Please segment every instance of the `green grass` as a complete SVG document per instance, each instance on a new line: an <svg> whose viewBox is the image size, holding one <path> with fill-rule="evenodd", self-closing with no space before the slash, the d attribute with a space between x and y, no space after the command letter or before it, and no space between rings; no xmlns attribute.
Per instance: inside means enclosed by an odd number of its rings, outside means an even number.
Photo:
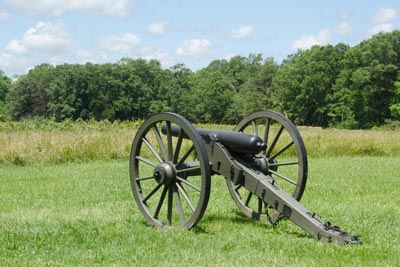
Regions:
<svg viewBox="0 0 400 267"><path fill-rule="evenodd" d="M51 163L82 162L88 162L94 160L106 160L124 158L129 155L132 141L137 129L141 125L142 121L123 122L93 121L87 122L79 121L75 122L69 121L58 123L47 120L34 120L18 122L0 122L0 165L27 165L38 162ZM350 130L324 129L309 127L300 127L300 132L304 140L309 156L316 157L345 156L400 156L400 130ZM195 125L201 128L232 130L235 126L227 125L209 125Z"/></svg>
<svg viewBox="0 0 400 267"><path fill-rule="evenodd" d="M281 222L275 229L269 225L255 222L241 216L230 197L223 178L214 175L208 208L199 225L190 231L174 230L161 230L148 226L134 202L130 188L127 159L81 163L54 164L44 163L21 166L10 165L0 167L0 266L245 266L400 266L400 198L397 191L400 186L400 157L330 157L325 158L311 158L309 180L302 202L306 207L350 232L362 234L363 246L341 246L318 242L289 221Z"/></svg>

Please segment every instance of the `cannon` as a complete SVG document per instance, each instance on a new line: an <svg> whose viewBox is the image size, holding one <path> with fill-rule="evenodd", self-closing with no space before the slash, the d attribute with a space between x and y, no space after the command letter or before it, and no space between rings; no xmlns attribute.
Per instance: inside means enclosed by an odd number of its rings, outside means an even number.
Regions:
<svg viewBox="0 0 400 267"><path fill-rule="evenodd" d="M327 221L323 221L317 213L309 211L299 202L304 192L307 180L308 168L306 149L300 134L294 124L282 114L272 111L258 111L247 116L231 131L207 129L197 129L183 116L172 113L162 113L151 117L145 121L137 131L132 144L130 156L130 180L134 198L141 213L150 224L162 228L177 228L190 229L200 221L207 207L211 188L211 176L218 175L225 177L229 192L234 202L244 215L255 220L276 224L283 219L288 219L310 234L318 240L342 244L362 244L359 235L352 235Z"/></svg>

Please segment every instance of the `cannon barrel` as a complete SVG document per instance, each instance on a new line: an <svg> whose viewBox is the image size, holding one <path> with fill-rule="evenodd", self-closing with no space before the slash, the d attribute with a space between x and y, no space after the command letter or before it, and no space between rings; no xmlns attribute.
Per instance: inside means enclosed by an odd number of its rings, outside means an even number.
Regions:
<svg viewBox="0 0 400 267"><path fill-rule="evenodd" d="M247 134L240 132L234 132L218 130L207 129L201 128L196 128L196 130L203 138L209 138L209 140L222 143L224 145L232 152L244 154L257 154L266 149L266 145L260 137L258 136ZM181 131L180 127L175 125L171 125L171 135L177 137ZM167 126L163 124L162 129L162 133L165 134L167 133ZM182 137L187 138L187 135Z"/></svg>

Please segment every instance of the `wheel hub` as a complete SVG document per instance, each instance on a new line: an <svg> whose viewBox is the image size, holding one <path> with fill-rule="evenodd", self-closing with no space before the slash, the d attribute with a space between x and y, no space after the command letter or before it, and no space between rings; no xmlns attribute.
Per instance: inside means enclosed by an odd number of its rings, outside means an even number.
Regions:
<svg viewBox="0 0 400 267"><path fill-rule="evenodd" d="M176 180L176 171L175 167L172 163L168 162L165 162L163 163L154 169L153 176L156 180L159 183L166 184L166 185L171 183Z"/></svg>
<svg viewBox="0 0 400 267"><path fill-rule="evenodd" d="M271 160L264 156L258 158L256 158L254 164L255 162L255 167L261 172L266 175L268 175L270 174L269 170L277 171L277 167L276 165L270 166L271 163L276 163L278 162L274 159Z"/></svg>

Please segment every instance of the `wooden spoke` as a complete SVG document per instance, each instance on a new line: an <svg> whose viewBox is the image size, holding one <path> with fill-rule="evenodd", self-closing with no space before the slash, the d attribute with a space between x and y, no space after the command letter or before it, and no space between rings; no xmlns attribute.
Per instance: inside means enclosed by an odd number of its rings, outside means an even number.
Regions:
<svg viewBox="0 0 400 267"><path fill-rule="evenodd" d="M143 162L150 166L155 167L159 166L158 165L158 164L151 161L147 159L140 156L136 156L136 160L137 158L138 160Z"/></svg>
<svg viewBox="0 0 400 267"><path fill-rule="evenodd" d="M293 145L294 145L294 142L293 141L291 142L279 150L279 151L269 158L269 160L272 160L276 158L285 151Z"/></svg>
<svg viewBox="0 0 400 267"><path fill-rule="evenodd" d="M167 155L163 141L157 126L155 123L152 127L153 130L156 136L156 138L162 153L164 158L164 161L168 160L167 159Z"/></svg>
<svg viewBox="0 0 400 267"><path fill-rule="evenodd" d="M307 179L307 157L305 147L301 137L298 131L292 122L285 116L279 113L272 111L258 111L248 115L236 126L235 131L257 133L261 129L260 135L267 146L261 153L260 157L264 157L264 160L268 161L268 170L261 171L265 175L271 175L278 180L281 179L285 182L279 183L279 186L297 200L300 200L304 191ZM254 194L241 184L234 184L230 178L226 178L229 191L237 207L247 216L253 219L265 222L269 222L269 217L264 207L267 205L262 198L257 198L257 201L253 201ZM286 156L290 158L292 157L296 159L286 159Z"/></svg>
<svg viewBox="0 0 400 267"><path fill-rule="evenodd" d="M142 138L142 140L151 151L156 158L161 162L159 163L163 163L164 161L160 155L158 153L151 143L145 138Z"/></svg>

